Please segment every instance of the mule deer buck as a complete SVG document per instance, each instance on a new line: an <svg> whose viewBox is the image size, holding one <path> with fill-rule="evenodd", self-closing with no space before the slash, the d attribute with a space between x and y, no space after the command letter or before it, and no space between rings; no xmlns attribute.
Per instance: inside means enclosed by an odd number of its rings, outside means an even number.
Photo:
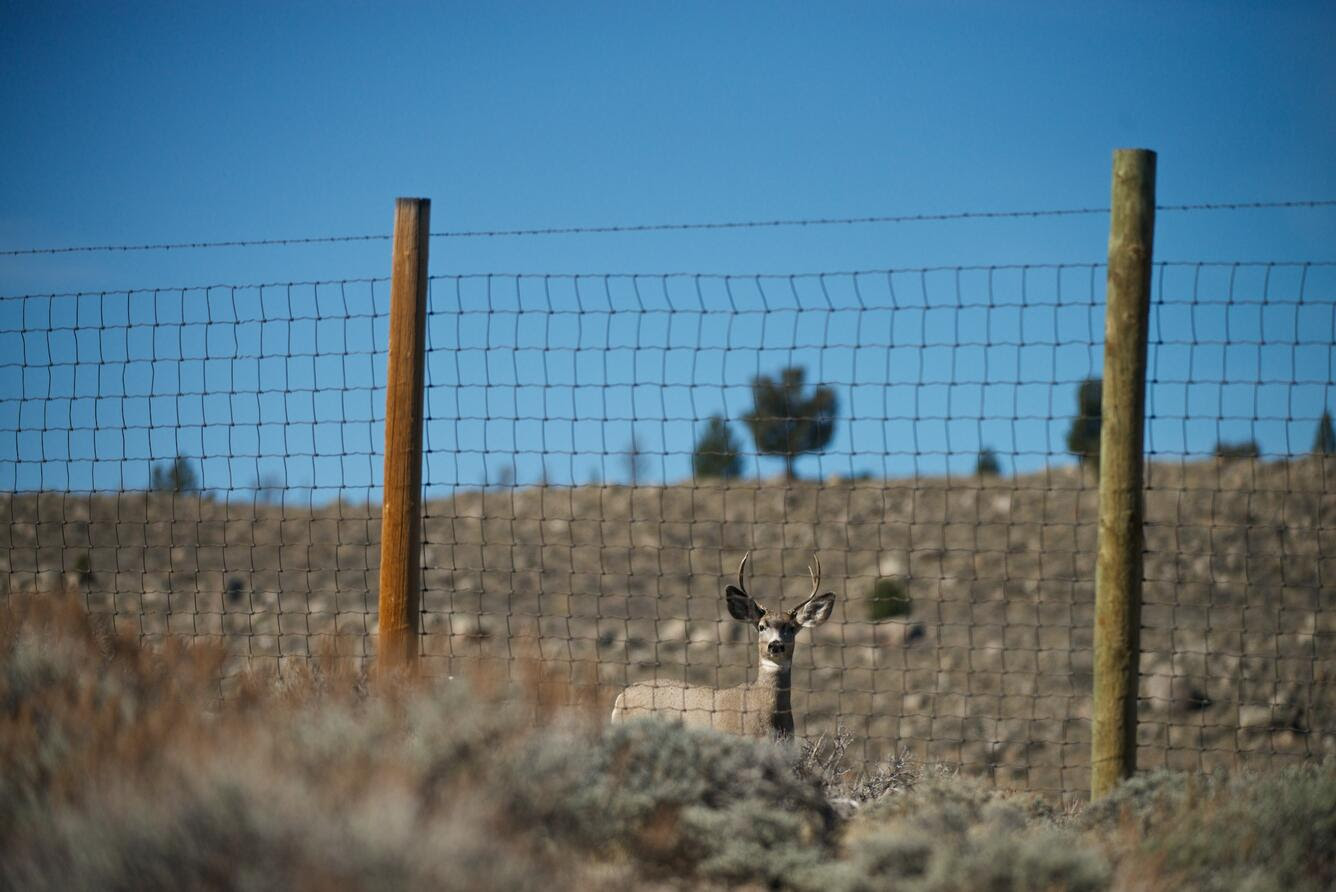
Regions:
<svg viewBox="0 0 1336 892"><path fill-rule="evenodd" d="M737 621L755 625L758 631L759 667L757 682L724 689L688 685L668 679L630 685L617 696L611 718L614 723L641 716L654 716L679 720L690 726L709 727L737 735L790 739L795 731L791 703L791 672L796 636L801 629L818 626L830 618L835 598L833 591L818 595L821 574L819 558L814 554L815 568L809 566L813 589L806 600L791 611L773 616L746 591L744 576L750 552L740 562L737 585L726 586L725 595L728 612Z"/></svg>

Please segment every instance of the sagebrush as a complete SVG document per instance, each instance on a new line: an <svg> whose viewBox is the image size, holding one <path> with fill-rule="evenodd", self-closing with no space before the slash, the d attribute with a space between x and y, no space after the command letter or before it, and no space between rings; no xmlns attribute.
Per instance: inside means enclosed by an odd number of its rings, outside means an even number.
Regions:
<svg viewBox="0 0 1336 892"><path fill-rule="evenodd" d="M250 677L237 696L219 699L216 673L221 653L172 645L152 653L89 621L80 604L34 595L0 608L0 885L7 889L586 889L735 887L843 890L1198 888L1321 890L1336 882L1336 767L1328 763L1233 779L1157 774L1134 780L1095 806L1083 809L999 790L940 766L914 765L901 756L868 773L844 769L847 732L789 747L648 721L605 728L596 710L558 708L538 666L525 697L487 698L503 680L378 684L320 661L281 679Z"/></svg>

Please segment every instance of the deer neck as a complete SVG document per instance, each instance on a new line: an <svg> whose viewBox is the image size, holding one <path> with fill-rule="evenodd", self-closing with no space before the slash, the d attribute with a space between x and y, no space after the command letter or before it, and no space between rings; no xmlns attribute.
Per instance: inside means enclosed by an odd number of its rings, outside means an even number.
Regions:
<svg viewBox="0 0 1336 892"><path fill-rule="evenodd" d="M769 703L773 703L773 713L776 718L791 716L791 679L792 669L791 664L781 665L763 657L760 661L757 681L753 687L764 695Z"/></svg>

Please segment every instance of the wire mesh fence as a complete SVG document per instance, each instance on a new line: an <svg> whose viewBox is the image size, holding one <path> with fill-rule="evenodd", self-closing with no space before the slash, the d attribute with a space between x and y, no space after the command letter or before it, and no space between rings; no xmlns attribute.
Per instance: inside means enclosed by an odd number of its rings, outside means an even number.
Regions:
<svg viewBox="0 0 1336 892"><path fill-rule="evenodd" d="M807 596L813 552L838 600L831 621L798 636L792 686L798 735L846 731L865 765L897 752L958 765L1008 786L1072 795L1088 788L1097 483L1088 432L1099 413L1080 398L1102 367L1104 265L1085 264L755 275L434 276L429 285L421 663L434 675L485 669L518 680L534 664L605 703L625 684L658 679L721 687L757 678L756 631L728 615L723 590L750 551L749 591L770 608L791 608ZM374 650L388 282L371 280L0 298L3 392L6 593L76 589L92 609L150 643L172 633L224 642L233 668L277 671L325 652L364 661ZM1148 385L1145 576L1139 764L1214 769L1252 759L1310 758L1336 751L1336 516L1330 427L1336 268L1324 264L1156 264Z"/></svg>
<svg viewBox="0 0 1336 892"><path fill-rule="evenodd" d="M359 655L374 625L377 516L374 509L382 436L386 282L374 280L24 296L0 299L6 452L0 470L5 479L5 593L76 590L94 613L110 616L119 630L155 644L169 634L224 642L234 656L232 667L276 668L283 658L304 658L327 644Z"/></svg>

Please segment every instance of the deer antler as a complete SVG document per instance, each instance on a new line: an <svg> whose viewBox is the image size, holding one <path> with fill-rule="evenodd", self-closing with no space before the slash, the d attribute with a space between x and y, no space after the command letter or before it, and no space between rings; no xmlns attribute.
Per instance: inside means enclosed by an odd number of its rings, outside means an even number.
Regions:
<svg viewBox="0 0 1336 892"><path fill-rule="evenodd" d="M745 570L750 554L750 550L744 554L744 556L740 563L738 571L738 588L745 593L746 589L744 575L745 577Z"/></svg>
<svg viewBox="0 0 1336 892"><path fill-rule="evenodd" d="M815 570L809 565L809 574L812 578L812 590L807 600L810 600L817 595L820 583L821 573L821 567L818 555L814 552L813 557L815 564Z"/></svg>

